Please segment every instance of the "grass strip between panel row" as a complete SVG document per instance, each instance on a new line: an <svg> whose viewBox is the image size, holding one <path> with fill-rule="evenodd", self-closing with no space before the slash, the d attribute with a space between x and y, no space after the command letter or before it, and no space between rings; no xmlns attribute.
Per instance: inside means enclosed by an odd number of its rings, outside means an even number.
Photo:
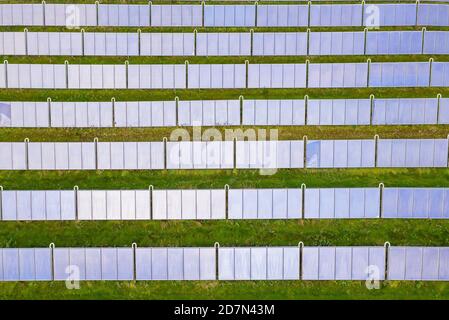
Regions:
<svg viewBox="0 0 449 320"><path fill-rule="evenodd" d="M48 247L50 243L55 243L56 247L130 247L133 242L142 247L212 247L216 241L222 246L296 246L300 240L307 246L383 246L387 240L394 246L449 246L449 220L409 219L338 219L307 220L293 219L295 220L225 220L203 221L199 220L145 221L63 221L1 222L0 235L0 247L24 248L29 247Z"/></svg>
<svg viewBox="0 0 449 320"><path fill-rule="evenodd" d="M81 282L79 290L67 290L64 282L43 282L25 283L21 282L5 283L0 283L0 299L152 299L232 299L236 300L253 299L393 299L449 299L449 286L443 282L434 282L394 281L382 282L380 290L368 290L363 281L163 281L141 282L118 282L106 281L91 282Z"/></svg>
<svg viewBox="0 0 449 320"><path fill-rule="evenodd" d="M449 96L449 87L421 87L419 88L353 88L349 89L341 88L312 88L278 89L271 88L257 89L174 89L70 89L0 89L0 101L46 101L49 97L54 101L110 101L113 97L118 101L153 101L174 100L176 96L181 100L208 100L239 99L240 95L247 99L303 99L306 94L311 99L368 99L372 93L376 98L436 98L437 94L441 94L443 98Z"/></svg>
<svg viewBox="0 0 449 320"><path fill-rule="evenodd" d="M208 189L212 188L221 189L227 184L232 188L299 188L303 182L309 187L377 187L381 181L388 187L449 187L449 170L445 168L407 169L372 168L365 169L280 169L273 175L260 175L259 170L145 170L73 171L0 171L0 184L6 189L33 190L72 189L76 184L81 189L147 189L151 184L156 189Z"/></svg>
<svg viewBox="0 0 449 320"><path fill-rule="evenodd" d="M403 55L399 56L389 55L369 56L371 55L362 56L358 55L350 56L345 56L340 56L242 56L165 56L167 57L159 56L91 56L3 56L2 61L6 60L12 64L20 63L27 64L63 64L66 60L71 64L124 64L126 60L131 64L184 64L186 60L191 64L244 64L247 59L250 64L257 64L272 63L276 64L285 63L305 63L307 59L312 63L366 63L367 59L371 59L371 63L382 62L428 62L430 58L437 62L442 62L449 61L449 55Z"/></svg>
<svg viewBox="0 0 449 320"><path fill-rule="evenodd" d="M278 140L302 140L305 135L310 139L373 139L376 134L381 138L417 138L421 139L426 138L447 138L449 131L449 125L405 125L403 126L289 126L281 126L277 127L263 126L256 127L246 126L212 127L221 133L224 139L228 130L241 130L244 132L250 129L254 129L256 133L263 132L258 130L266 130L267 135L267 139L270 139L270 129L278 129ZM193 127L159 127L157 128L55 128L0 128L0 142L22 142L26 137L32 142L67 142L72 141L91 142L97 137L101 142L110 141L138 142L147 141L162 141L164 137L169 138L174 129L184 128L192 138L193 134ZM203 134L210 128L206 127L194 129Z"/></svg>

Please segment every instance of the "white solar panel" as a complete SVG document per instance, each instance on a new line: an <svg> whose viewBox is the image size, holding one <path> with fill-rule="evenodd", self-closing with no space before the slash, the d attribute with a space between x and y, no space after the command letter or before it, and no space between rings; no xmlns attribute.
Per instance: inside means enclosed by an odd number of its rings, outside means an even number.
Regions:
<svg viewBox="0 0 449 320"><path fill-rule="evenodd" d="M45 4L45 26L68 26L72 27L83 26L97 26L97 19L96 8L95 4Z"/></svg>
<svg viewBox="0 0 449 320"><path fill-rule="evenodd" d="M223 168L233 168L233 141L212 141L192 142L185 141L181 142L167 142L167 168L172 169L177 169L181 168L186 169Z"/></svg>
<svg viewBox="0 0 449 320"><path fill-rule="evenodd" d="M308 87L313 88L337 88L366 87L367 85L368 65L364 63L325 63L321 64L309 64Z"/></svg>
<svg viewBox="0 0 449 320"><path fill-rule="evenodd" d="M299 218L301 217L302 199L301 189L230 189L228 195L228 207L229 219L284 219Z"/></svg>
<svg viewBox="0 0 449 320"><path fill-rule="evenodd" d="M250 33L216 33L209 32L205 33L198 33L196 41L196 56L249 56L251 53L251 37Z"/></svg>
<svg viewBox="0 0 449 320"><path fill-rule="evenodd" d="M140 55L145 56L185 56L194 55L194 37L193 33L141 33L140 38Z"/></svg>
<svg viewBox="0 0 449 320"><path fill-rule="evenodd" d="M153 218L158 220L163 219L225 219L225 190L153 190Z"/></svg>
<svg viewBox="0 0 449 320"><path fill-rule="evenodd" d="M417 25L427 26L425 25L432 26L449 26L449 6L446 4L419 4L418 8L417 21Z"/></svg>
<svg viewBox="0 0 449 320"><path fill-rule="evenodd" d="M201 13L202 9L201 5L151 5L151 26L185 26L183 27L192 26L201 26L202 23L201 18Z"/></svg>
<svg viewBox="0 0 449 320"><path fill-rule="evenodd" d="M340 99L338 100L309 100L307 108L307 125L370 125L371 104L369 99L348 99L344 100Z"/></svg>
<svg viewBox="0 0 449 320"><path fill-rule="evenodd" d="M23 170L27 168L26 157L25 143L11 142L0 142L0 169L5 170Z"/></svg>
<svg viewBox="0 0 449 320"><path fill-rule="evenodd" d="M305 125L305 105L304 100L243 100L243 125Z"/></svg>
<svg viewBox="0 0 449 320"><path fill-rule="evenodd" d="M426 31L424 34L424 39L423 54L449 54L449 33L442 31Z"/></svg>
<svg viewBox="0 0 449 320"><path fill-rule="evenodd" d="M219 280L267 280L265 279L276 280L299 279L299 248L291 247L254 247L250 248L242 247L236 248L219 248L218 253L219 269Z"/></svg>
<svg viewBox="0 0 449 320"><path fill-rule="evenodd" d="M447 153L448 144L446 139L397 139L393 140L385 139L381 139L378 143L378 154L377 167L447 167Z"/></svg>
<svg viewBox="0 0 449 320"><path fill-rule="evenodd" d="M26 50L25 33L23 32L0 32L0 52L4 55L23 55L27 54Z"/></svg>
<svg viewBox="0 0 449 320"><path fill-rule="evenodd" d="M432 71L431 76L430 85L434 87L441 87L448 86L449 84L449 78L448 74L449 70L449 63L441 62L436 62L432 63Z"/></svg>
<svg viewBox="0 0 449 320"><path fill-rule="evenodd" d="M55 190L51 191L35 191L4 191L2 201L2 212L3 220L71 220L75 219L75 195L73 191L59 191Z"/></svg>
<svg viewBox="0 0 449 320"><path fill-rule="evenodd" d="M308 5L276 5L257 5L257 27L291 27L308 26Z"/></svg>
<svg viewBox="0 0 449 320"><path fill-rule="evenodd" d="M389 55L412 54L421 54L422 50L422 43L423 31L376 31L374 32L368 32L366 42L366 54L379 55Z"/></svg>
<svg viewBox="0 0 449 320"><path fill-rule="evenodd" d="M204 5L204 27L249 27L255 25L255 5Z"/></svg>
<svg viewBox="0 0 449 320"><path fill-rule="evenodd" d="M370 69L369 84L370 87L421 87L429 85L430 65L426 62L387 62L385 63L371 63Z"/></svg>
<svg viewBox="0 0 449 320"><path fill-rule="evenodd" d="M248 71L248 88L297 88L306 87L306 69L305 64L249 64Z"/></svg>
<svg viewBox="0 0 449 320"><path fill-rule="evenodd" d="M246 67L242 64L226 64L228 65L220 64L206 64L194 65L192 64L188 66L188 88L244 88L245 86Z"/></svg>
<svg viewBox="0 0 449 320"><path fill-rule="evenodd" d="M379 272L377 275L380 281L384 279L385 261L385 251L383 247L305 247L303 250L303 259L302 264L303 270L302 279L307 280L366 280L370 275L368 272L368 267L375 267Z"/></svg>
<svg viewBox="0 0 449 320"><path fill-rule="evenodd" d="M178 104L178 124L182 126L202 125L203 126L226 125L240 125L240 102L237 100L203 100L201 101L180 101Z"/></svg>
<svg viewBox="0 0 449 320"><path fill-rule="evenodd" d="M49 127L49 119L48 102L10 102L8 103L0 103L0 126L21 127Z"/></svg>
<svg viewBox="0 0 449 320"><path fill-rule="evenodd" d="M186 80L185 65L160 65L154 64L152 65L134 65L128 67L128 88L142 88L163 89L186 88Z"/></svg>
<svg viewBox="0 0 449 320"><path fill-rule="evenodd" d="M136 280L215 280L215 249L211 248L136 248Z"/></svg>
<svg viewBox="0 0 449 320"><path fill-rule="evenodd" d="M301 32L280 32L270 33L258 32L253 34L253 56L270 56L285 55L294 56L307 55L307 33Z"/></svg>
<svg viewBox="0 0 449 320"><path fill-rule="evenodd" d="M286 140L282 141L237 141L236 146L236 168L268 168L272 169L285 168L303 168L303 141L291 141Z"/></svg>
<svg viewBox="0 0 449 320"><path fill-rule="evenodd" d="M427 98L423 98L421 99L374 99L373 110L373 124L385 124L389 125L396 124L433 124L437 123L437 116L438 103L437 99Z"/></svg>
<svg viewBox="0 0 449 320"><path fill-rule="evenodd" d="M378 27L393 26L412 26L416 25L416 4L376 4L376 12L378 12ZM363 22L365 26L372 26L372 18L370 17L373 13L372 10L365 10Z"/></svg>
<svg viewBox="0 0 449 320"><path fill-rule="evenodd" d="M341 4L324 5L321 4L317 5L310 5L310 26L361 26L362 22L362 15L363 7L359 4L347 4L339 5Z"/></svg>
<svg viewBox="0 0 449 320"><path fill-rule="evenodd" d="M365 37L363 32L311 32L309 40L309 55L364 55L364 49Z"/></svg>
<svg viewBox="0 0 449 320"><path fill-rule="evenodd" d="M307 167L312 168L323 168L346 167L374 167L375 145L373 140L329 140L313 141L311 140L307 142L306 157Z"/></svg>
<svg viewBox="0 0 449 320"><path fill-rule="evenodd" d="M448 207L447 202L448 190L441 188L385 188L383 194L384 200L382 204L383 206L383 217L388 218L444 218L448 216Z"/></svg>

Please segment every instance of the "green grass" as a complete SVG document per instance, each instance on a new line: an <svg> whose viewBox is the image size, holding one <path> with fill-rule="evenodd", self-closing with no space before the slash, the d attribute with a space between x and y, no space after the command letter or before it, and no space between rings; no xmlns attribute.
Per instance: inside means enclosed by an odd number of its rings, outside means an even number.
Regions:
<svg viewBox="0 0 449 320"><path fill-rule="evenodd" d="M311 139L347 139L349 136L352 139L371 139L377 134L381 138L446 138L449 133L449 125L411 125L409 126L343 126L339 127L333 126L294 126L290 127L286 126L274 127L266 126L254 127L250 126L222 127L213 127L219 130L224 138L227 130L234 130L241 129L244 131L251 129L258 130L266 130L268 139L270 137L269 133L271 129L278 129L278 140L302 140L304 135ZM22 141L27 137L33 142L41 142L48 141L52 142L63 141L78 141L87 142L92 141L96 137L101 141L161 141L165 137L169 138L175 127L169 128L163 128L85 128L81 129L51 128L40 129L32 128L0 128L0 141L10 142L13 141ZM192 127L183 127L192 137L193 131ZM207 127L201 129L202 134Z"/></svg>
<svg viewBox="0 0 449 320"><path fill-rule="evenodd" d="M252 221L242 220L192 221L97 221L33 222L3 222L0 231L0 247L48 247L50 243L55 243L56 247L130 247L133 241L141 247L165 247L194 247L198 246L213 247L215 241L222 246L295 246L301 241L308 246L347 246L362 245L371 246L375 245L382 246L388 240L392 245L423 246L449 246L449 220L405 219L362 219L340 220L336 219L322 220L301 220L258 220Z"/></svg>
<svg viewBox="0 0 449 320"><path fill-rule="evenodd" d="M286 89L228 89L224 90L218 89L179 89L175 90L169 89L162 90L156 89L147 90L139 89L114 90L98 89L85 89L79 90L57 89L50 90L46 89L0 89L0 101L46 101L49 96L54 101L110 101L114 96L117 101L154 101L173 100L177 96L181 100L202 100L237 99L242 95L246 99L303 99L306 94L312 99L344 99L349 97L355 99L357 98L366 99L372 94L379 98L420 98L427 97L435 98L439 93L444 97L449 97L449 87L422 87L420 88L384 88L334 89L330 88L326 89L310 88Z"/></svg>
<svg viewBox="0 0 449 320"><path fill-rule="evenodd" d="M404 187L420 186L425 187L449 187L449 170L445 168L421 169L402 169L370 168L368 169L280 169L273 175L260 175L259 170L140 170L78 171L0 171L0 184L6 189L72 189L75 184L84 189L143 189L152 184L156 189L199 188L224 188L226 183L232 188L256 188L299 187L303 182L309 187L377 187L381 181L387 186Z"/></svg>
<svg viewBox="0 0 449 320"><path fill-rule="evenodd" d="M3 56L1 60L6 60L10 63L59 64L63 64L66 60L71 64L124 64L126 60L131 64L183 64L187 61L192 64L243 64L247 61L252 64L263 63L305 63L307 59L310 63L352 63L356 62L361 63L365 63L369 58L373 62L427 62L431 57L436 61L449 61L449 55L403 55L399 56L387 55L372 56L368 55L364 56L357 56L213 56L209 57L197 56L131 56L128 57L124 56Z"/></svg>
<svg viewBox="0 0 449 320"><path fill-rule="evenodd" d="M449 299L449 286L442 282L418 282L394 281L382 282L380 290L368 290L363 282L359 281L240 281L236 282L228 281L176 281L166 282L162 281L144 282L80 282L80 290L68 290L63 282L21 283L0 283L0 299L116 299L232 299L236 300L253 299L293 299L297 300L310 299Z"/></svg>

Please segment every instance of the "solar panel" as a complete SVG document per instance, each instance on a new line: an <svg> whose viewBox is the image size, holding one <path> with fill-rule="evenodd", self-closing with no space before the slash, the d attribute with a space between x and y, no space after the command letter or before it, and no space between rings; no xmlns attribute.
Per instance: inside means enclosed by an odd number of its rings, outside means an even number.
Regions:
<svg viewBox="0 0 449 320"><path fill-rule="evenodd" d="M386 26L412 26L416 25L416 4L376 4L377 9L379 16L379 26L383 27ZM368 10L365 10L364 17L364 25L369 26L371 20L370 16L372 12Z"/></svg>
<svg viewBox="0 0 449 320"><path fill-rule="evenodd" d="M324 5L321 4L317 5L310 5L310 26L360 26L362 22L362 15L363 7L359 4L352 4L354 5L347 4L339 5L341 4Z"/></svg>
<svg viewBox="0 0 449 320"><path fill-rule="evenodd" d="M224 190L155 190L153 193L153 219L225 219L225 194Z"/></svg>
<svg viewBox="0 0 449 320"><path fill-rule="evenodd" d="M44 26L44 14L45 16L45 25L49 26L56 25L66 26L66 24L70 26L76 25L74 26L96 25L96 10L94 4L39 4L1 4L0 11L2 14L1 25L14 25L37 26Z"/></svg>
<svg viewBox="0 0 449 320"><path fill-rule="evenodd" d="M3 265L3 280L6 281L16 281L20 279L19 260L19 250L17 249L8 248L8 249L4 248L6 249L1 249Z"/></svg>
<svg viewBox="0 0 449 320"><path fill-rule="evenodd" d="M114 248L101 248L101 264L102 280L118 280L118 263L117 250Z"/></svg>
<svg viewBox="0 0 449 320"><path fill-rule="evenodd" d="M201 101L180 101L178 104L178 121L179 125L183 126L202 125L206 126L223 125L240 125L240 102L237 100L203 100Z"/></svg>
<svg viewBox="0 0 449 320"><path fill-rule="evenodd" d="M201 15L202 9L201 5L151 5L151 26L185 26L183 27L192 26L201 26L202 22L201 19L202 13Z"/></svg>
<svg viewBox="0 0 449 320"><path fill-rule="evenodd" d="M308 20L308 9L307 5L257 5L257 26L262 27L290 27L307 26Z"/></svg>
<svg viewBox="0 0 449 320"><path fill-rule="evenodd" d="M246 55L249 56L251 52L251 37L250 33L216 33L209 32L205 33L198 33L196 41L196 55L201 56L242 56Z"/></svg>
<svg viewBox="0 0 449 320"><path fill-rule="evenodd" d="M0 142L0 168L3 170L23 170L27 168L26 159L26 155L25 144L23 143Z"/></svg>
<svg viewBox="0 0 449 320"><path fill-rule="evenodd" d="M158 65L154 64L152 65L130 65L128 68L128 88L150 88L154 89L175 88L185 88L186 83L185 80L185 65Z"/></svg>
<svg viewBox="0 0 449 320"><path fill-rule="evenodd" d="M390 55L411 54L421 54L422 48L422 41L423 33L420 31L378 31L374 32L368 32L366 42L366 54Z"/></svg>
<svg viewBox="0 0 449 320"><path fill-rule="evenodd" d="M383 247L305 247L303 251L302 271L303 269L302 279L307 280L364 280L368 279L368 267L377 267L379 280L384 280L383 272L385 269L384 265L385 259L385 252Z"/></svg>
<svg viewBox="0 0 449 320"><path fill-rule="evenodd" d="M407 139L385 140L381 139L378 144L378 158L377 167L447 167L447 156L445 152L447 151L447 140L443 139Z"/></svg>
<svg viewBox="0 0 449 320"><path fill-rule="evenodd" d="M373 106L373 124L432 124L437 123L437 111L438 103L437 99L426 98L426 99L375 99Z"/></svg>
<svg viewBox="0 0 449 320"><path fill-rule="evenodd" d="M167 265L168 267L168 279L173 280L182 280L184 275L183 276L184 271L183 260L183 249L175 248L169 248L167 249L168 261Z"/></svg>
<svg viewBox="0 0 449 320"><path fill-rule="evenodd" d="M251 5L204 5L204 26L209 27L249 27L255 25L255 6Z"/></svg>
<svg viewBox="0 0 449 320"><path fill-rule="evenodd" d="M44 102L12 102L8 103L0 104L0 126L23 127L49 127L48 110L48 103Z"/></svg>
<svg viewBox="0 0 449 320"><path fill-rule="evenodd" d="M101 249L99 248L86 248L85 250L84 248L85 264L85 279L88 280L100 280L102 279L101 272Z"/></svg>
<svg viewBox="0 0 449 320"><path fill-rule="evenodd" d="M303 167L303 141L290 141L286 140L282 141L236 141L236 168L270 168L274 169L281 168L299 168ZM285 156L289 154L289 158Z"/></svg>
<svg viewBox="0 0 449 320"><path fill-rule="evenodd" d="M391 62L389 63L371 63L369 86L372 87L421 87L429 85L429 76L430 70L428 62Z"/></svg>
<svg viewBox="0 0 449 320"><path fill-rule="evenodd" d="M309 40L310 45L309 50L310 55L364 55L364 32L311 32Z"/></svg>
<svg viewBox="0 0 449 320"><path fill-rule="evenodd" d="M442 218L448 215L447 211L446 196L447 190L442 188L384 188L383 215L386 218Z"/></svg>
<svg viewBox="0 0 449 320"><path fill-rule="evenodd" d="M106 194L106 216L108 220L121 220L122 218L122 211L121 204L122 206L121 195L121 191L117 190L109 190Z"/></svg>
<svg viewBox="0 0 449 320"><path fill-rule="evenodd" d="M211 280L215 279L215 249L211 248L136 248L136 280Z"/></svg>
<svg viewBox="0 0 449 320"><path fill-rule="evenodd" d="M5 55L23 55L27 54L26 49L25 32L1 32L0 39L1 39L0 43L2 44L2 48L0 50Z"/></svg>
<svg viewBox="0 0 449 320"><path fill-rule="evenodd" d="M248 88L298 88L306 86L305 64L250 64L248 68Z"/></svg>
<svg viewBox="0 0 449 320"><path fill-rule="evenodd" d="M449 6L446 4L428 4L424 3L419 5L417 15L417 24L424 26L449 26Z"/></svg>
<svg viewBox="0 0 449 320"><path fill-rule="evenodd" d="M233 141L215 141L189 142L185 141L183 142L167 142L167 168L171 169L178 168L191 169L196 168L200 169L209 168L233 168Z"/></svg>
<svg viewBox="0 0 449 320"><path fill-rule="evenodd" d="M194 35L191 33L141 33L140 38L140 46L141 48L140 55L145 56L183 56L194 55Z"/></svg>
<svg viewBox="0 0 449 320"><path fill-rule="evenodd" d="M371 104L369 99L348 99L344 100L340 99L338 100L309 100L308 103L307 125L367 125L371 122L370 121Z"/></svg>
<svg viewBox="0 0 449 320"><path fill-rule="evenodd" d="M299 248L290 247L250 248L239 247L241 248L218 248L219 274L218 280L263 280L268 279L272 280L295 279L299 279Z"/></svg>
<svg viewBox="0 0 449 320"><path fill-rule="evenodd" d="M442 31L426 31L424 34L424 39L423 54L449 54L449 33Z"/></svg>
<svg viewBox="0 0 449 320"><path fill-rule="evenodd" d="M220 64L216 64L210 65L205 64L201 65L188 65L188 88L245 88L245 83L246 67L242 64L230 64L226 65Z"/></svg>
<svg viewBox="0 0 449 320"><path fill-rule="evenodd" d="M315 88L324 87L322 88L331 87L366 87L367 81L367 64L363 63L325 63L321 64L309 64L308 87Z"/></svg>
<svg viewBox="0 0 449 320"><path fill-rule="evenodd" d="M2 210L3 220L73 220L75 217L75 210L74 206L75 196L73 191L4 191L2 201Z"/></svg>
<svg viewBox="0 0 449 320"><path fill-rule="evenodd" d="M375 146L373 140L327 140L315 141L311 140L307 142L306 157L307 167L312 168L353 167L374 167Z"/></svg>
<svg viewBox="0 0 449 320"><path fill-rule="evenodd" d="M307 55L307 33L301 32L278 32L274 33L254 33L253 38L253 56L282 55L293 55L291 56Z"/></svg>
<svg viewBox="0 0 449 320"><path fill-rule="evenodd" d="M248 219L297 218L301 216L302 199L301 190L297 189L230 189L228 195L229 199L228 204L229 219Z"/></svg>
<svg viewBox="0 0 449 320"><path fill-rule="evenodd" d="M449 64L444 62L433 62L432 65L432 71L431 76L430 85L434 87L441 87L449 85L449 76L447 75L449 68Z"/></svg>
<svg viewBox="0 0 449 320"><path fill-rule="evenodd" d="M50 106L51 120L51 127L112 127L112 103L110 102L51 102Z"/></svg>
<svg viewBox="0 0 449 320"><path fill-rule="evenodd" d="M175 102L124 102L120 103L116 103L115 116L116 126L121 126L136 125L145 127L154 126L172 126L176 123L172 120L176 118L176 107Z"/></svg>

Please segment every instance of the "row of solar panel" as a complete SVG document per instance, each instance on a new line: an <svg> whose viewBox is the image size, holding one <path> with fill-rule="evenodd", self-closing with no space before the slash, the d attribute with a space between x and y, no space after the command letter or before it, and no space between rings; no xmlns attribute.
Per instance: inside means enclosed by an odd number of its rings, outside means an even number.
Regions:
<svg viewBox="0 0 449 320"><path fill-rule="evenodd" d="M85 32L81 33L61 32L0 32L0 54L6 55L85 56L251 56L271 56L286 55L290 56L321 55L382 55L405 54L449 54L449 32L443 31L376 31L372 32L305 32L275 32L267 33L261 32L249 33L119 33Z"/></svg>
<svg viewBox="0 0 449 320"><path fill-rule="evenodd" d="M181 190L49 190L42 191L6 190L0 192L0 219L7 221L50 220L182 220L237 219L350 219L373 218L449 218L449 189L445 188L306 188L296 188L278 189L230 189L227 195L225 189Z"/></svg>
<svg viewBox="0 0 449 320"><path fill-rule="evenodd" d="M445 4L424 4L420 3L398 4L384 4L334 4L270 5L204 5L204 10L201 5L144 5L80 4L4 4L0 5L0 25L77 26L191 26L220 27L249 27L253 26L264 27L351 26L413 26L418 25L449 26L449 6Z"/></svg>
<svg viewBox="0 0 449 320"><path fill-rule="evenodd" d="M175 248L11 248L0 249L0 281L45 281L110 280L301 280L408 280L445 281L449 280L449 248L442 247L369 247L244 247L202 248L195 247Z"/></svg>
<svg viewBox="0 0 449 320"><path fill-rule="evenodd" d="M374 98L372 102L368 99L319 99L297 100L243 100L242 109L239 100L207 100L189 101L117 102L0 102L0 127L53 127L57 128L86 127L163 127L186 126L227 126L250 125L386 125L413 124L449 124L449 98L428 98L380 99Z"/></svg>
<svg viewBox="0 0 449 320"><path fill-rule="evenodd" d="M234 148L234 141L180 142L110 142L0 142L0 170L138 170L161 169L216 169L247 168L270 169L293 168L363 168L386 167L448 167L448 139L380 139L376 145L375 140L308 140L304 151L304 140L260 141L237 141Z"/></svg>
<svg viewBox="0 0 449 320"><path fill-rule="evenodd" d="M209 88L343 88L384 87L436 87L449 86L449 62L434 62L401 62L367 63L281 64L249 64L247 68L245 64L203 64L173 65L169 64L125 65L96 65L8 64L0 65L0 88L109 89L166 89Z"/></svg>

